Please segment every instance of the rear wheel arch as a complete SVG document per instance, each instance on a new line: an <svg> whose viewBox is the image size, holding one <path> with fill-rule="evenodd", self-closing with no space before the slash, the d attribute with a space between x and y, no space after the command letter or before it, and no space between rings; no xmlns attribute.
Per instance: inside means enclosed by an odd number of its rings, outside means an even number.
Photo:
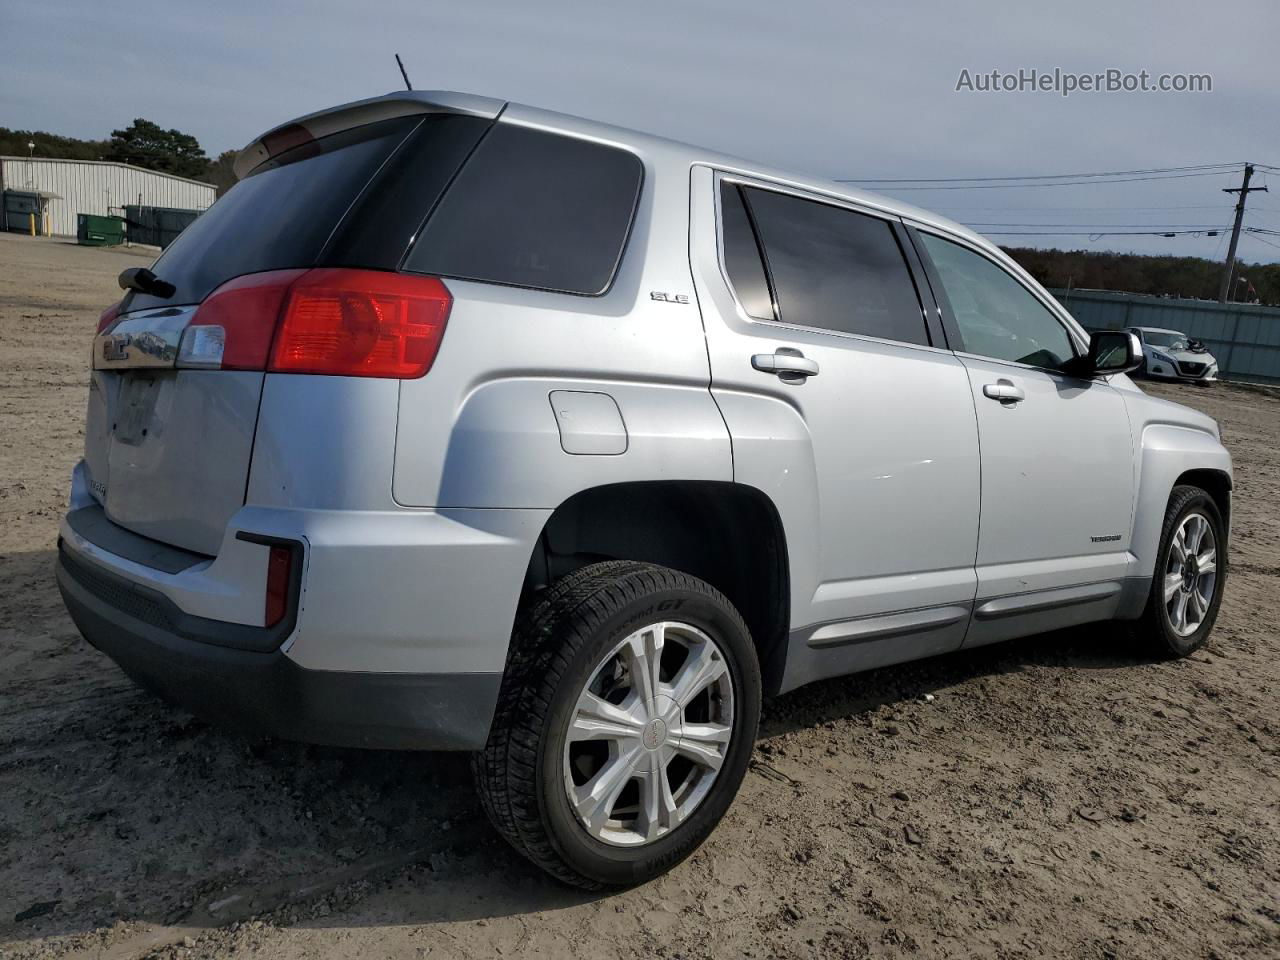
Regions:
<svg viewBox="0 0 1280 960"><path fill-rule="evenodd" d="M521 607L555 581L587 565L606 560L630 560L657 564L695 576L717 589L736 607L749 628L761 667L765 691L774 692L781 677L790 622L790 576L786 536L778 510L770 498L757 488L732 482L675 480L626 482L587 488L564 500L548 518L532 549L522 589Z"/></svg>

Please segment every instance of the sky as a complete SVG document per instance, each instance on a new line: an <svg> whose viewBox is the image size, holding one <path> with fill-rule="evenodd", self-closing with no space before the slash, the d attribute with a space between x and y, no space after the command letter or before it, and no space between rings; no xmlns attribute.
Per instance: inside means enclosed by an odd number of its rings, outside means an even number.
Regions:
<svg viewBox="0 0 1280 960"><path fill-rule="evenodd" d="M1078 0L1069 3L786 0L782 2L539 0L535 2L314 2L5 0L0 8L0 34L8 38L0 65L0 125L98 139L140 116L196 135L210 156L240 147L271 126L316 109L397 89L402 84L392 54L401 53L415 88L473 92L613 122L819 176L866 179L1001 177L1223 165L1179 177L1075 186L924 190L890 184L881 191L969 224L1001 243L1224 257L1226 237L1013 236L1014 231L1227 227L1235 199L1221 188L1238 185L1244 160L1280 167L1280 77L1275 41L1280 34L1280 5L1273 0L1145 2ZM1106 71L1210 75L1212 92L986 92L956 89L962 76L1056 69L1078 75ZM1259 172L1254 182L1276 191L1250 195L1245 225L1280 231L1280 172ZM1248 261L1280 261L1280 235L1243 235L1238 256Z"/></svg>

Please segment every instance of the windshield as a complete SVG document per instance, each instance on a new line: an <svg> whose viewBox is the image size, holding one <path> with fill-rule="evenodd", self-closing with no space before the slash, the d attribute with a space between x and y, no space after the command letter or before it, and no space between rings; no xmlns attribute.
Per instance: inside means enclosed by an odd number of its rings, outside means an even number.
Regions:
<svg viewBox="0 0 1280 960"><path fill-rule="evenodd" d="M1144 331L1144 338L1147 343L1156 347L1175 350L1188 350L1190 345L1187 337L1181 334L1169 332L1160 332Z"/></svg>

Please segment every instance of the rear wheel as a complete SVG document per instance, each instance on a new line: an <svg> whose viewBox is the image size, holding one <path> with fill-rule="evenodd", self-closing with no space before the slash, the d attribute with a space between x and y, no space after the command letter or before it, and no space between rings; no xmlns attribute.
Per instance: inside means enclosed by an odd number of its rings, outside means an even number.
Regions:
<svg viewBox="0 0 1280 960"><path fill-rule="evenodd" d="M618 561L590 565L559 581L534 602L517 627L497 714L486 746L472 761L481 802L496 827L517 850L562 881L592 889L633 885L663 873L692 853L721 819L737 791L750 758L760 710L760 678L754 648L740 616L722 595L695 577L650 564Z"/></svg>
<svg viewBox="0 0 1280 960"><path fill-rule="evenodd" d="M1138 629L1144 640L1159 653L1179 657L1187 656L1205 644L1216 620L1227 570L1227 548L1225 526L1215 501L1204 489L1190 486L1174 487L1168 506L1150 595Z"/></svg>

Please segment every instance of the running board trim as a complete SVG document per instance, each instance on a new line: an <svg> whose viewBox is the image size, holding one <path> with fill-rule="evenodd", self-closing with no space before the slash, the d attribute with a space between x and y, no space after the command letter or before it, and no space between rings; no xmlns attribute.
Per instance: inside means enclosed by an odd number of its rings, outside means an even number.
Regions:
<svg viewBox="0 0 1280 960"><path fill-rule="evenodd" d="M807 645L814 649L824 649L885 639L891 637L931 630L957 623L968 618L971 611L967 605L950 605L869 617L827 624L817 629L807 640Z"/></svg>
<svg viewBox="0 0 1280 960"><path fill-rule="evenodd" d="M992 620L1095 602L1113 597L1121 592L1122 584L1118 581L1107 581L1087 585L1039 591L990 599L978 605L974 612L975 620Z"/></svg>

